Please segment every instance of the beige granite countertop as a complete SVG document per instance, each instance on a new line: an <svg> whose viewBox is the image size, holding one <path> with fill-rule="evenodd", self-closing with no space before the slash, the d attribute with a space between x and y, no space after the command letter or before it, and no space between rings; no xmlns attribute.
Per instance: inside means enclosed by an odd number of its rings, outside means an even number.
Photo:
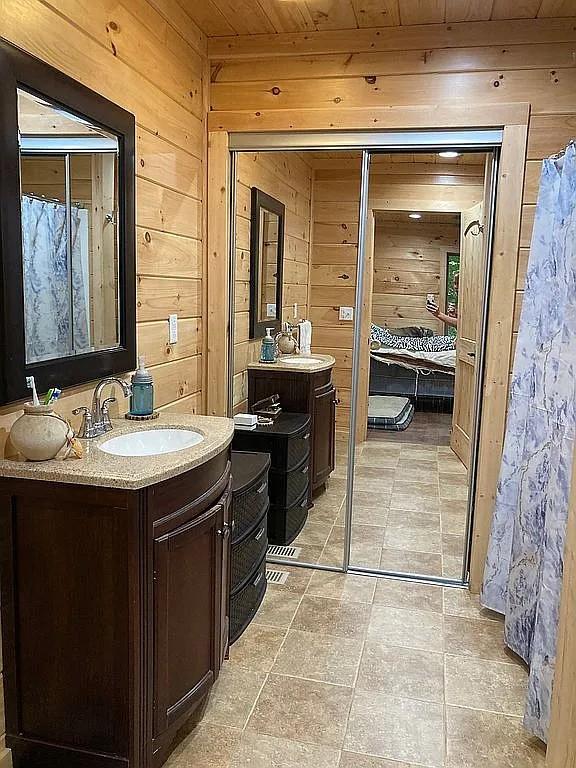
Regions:
<svg viewBox="0 0 576 768"><path fill-rule="evenodd" d="M114 429L98 438L80 441L85 449L83 459L70 458L65 460L56 459L39 462L14 459L0 459L0 476L6 477L109 487L131 490L140 489L181 474L206 462L217 455L231 443L234 431L233 421L229 418L178 414L161 414L157 420L150 422L134 422L123 419L113 419ZM195 446L170 453L152 456L124 457L108 454L100 450L98 446L109 439L128 433L162 428L175 428L192 429L204 435L205 439Z"/></svg>
<svg viewBox="0 0 576 768"><path fill-rule="evenodd" d="M331 355L315 354L308 356L299 355L295 356L279 356L275 363L261 363L257 361L248 364L248 369L262 369L281 370L295 372L301 372L314 373L329 369L335 365L335 359ZM310 358L310 362L304 363L293 363L288 357L298 357L303 360Z"/></svg>

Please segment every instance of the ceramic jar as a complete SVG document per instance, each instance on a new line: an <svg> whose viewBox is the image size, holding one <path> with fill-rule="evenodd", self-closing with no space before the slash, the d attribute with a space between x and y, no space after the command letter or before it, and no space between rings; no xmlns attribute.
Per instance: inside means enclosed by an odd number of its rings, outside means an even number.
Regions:
<svg viewBox="0 0 576 768"><path fill-rule="evenodd" d="M10 435L11 443L26 459L34 461L42 461L54 458L66 443L69 427L65 421L56 415L51 405L39 405L25 404L23 415L13 424Z"/></svg>

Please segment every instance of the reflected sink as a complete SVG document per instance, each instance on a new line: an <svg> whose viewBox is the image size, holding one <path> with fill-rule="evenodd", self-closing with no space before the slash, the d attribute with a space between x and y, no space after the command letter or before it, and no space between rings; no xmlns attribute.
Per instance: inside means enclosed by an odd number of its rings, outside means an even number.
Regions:
<svg viewBox="0 0 576 768"><path fill-rule="evenodd" d="M283 363L307 365L312 364L317 364L325 362L323 359L309 356L283 355L277 360Z"/></svg>
<svg viewBox="0 0 576 768"><path fill-rule="evenodd" d="M186 429L167 429L153 429L134 432L109 439L98 446L103 452L119 456L130 456L134 457L145 456L151 456L170 453L189 448L199 444L204 440L204 436L195 431Z"/></svg>

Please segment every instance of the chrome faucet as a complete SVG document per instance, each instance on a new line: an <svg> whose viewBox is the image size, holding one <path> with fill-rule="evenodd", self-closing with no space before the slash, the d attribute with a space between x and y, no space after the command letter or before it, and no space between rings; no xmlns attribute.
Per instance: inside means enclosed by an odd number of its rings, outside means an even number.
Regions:
<svg viewBox="0 0 576 768"><path fill-rule="evenodd" d="M117 400L115 397L110 397L101 402L102 391L108 385L115 384L119 384L123 391L125 397L129 397L131 393L131 385L127 382L115 377L107 377L99 382L95 388L92 401L92 409L82 406L72 411L73 415L83 415L82 423L78 435L79 438L90 439L97 437L113 429L110 419L109 410L110 405Z"/></svg>

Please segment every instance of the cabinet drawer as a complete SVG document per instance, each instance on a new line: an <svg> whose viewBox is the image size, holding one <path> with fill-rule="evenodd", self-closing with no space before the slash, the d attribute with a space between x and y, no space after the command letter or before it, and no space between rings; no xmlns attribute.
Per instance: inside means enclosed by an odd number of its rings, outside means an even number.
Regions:
<svg viewBox="0 0 576 768"><path fill-rule="evenodd" d="M268 505L269 495L268 472L265 472L252 487L241 493L234 495L232 505L234 531L232 540L233 544L243 538L247 531L251 529L261 517Z"/></svg>
<svg viewBox="0 0 576 768"><path fill-rule="evenodd" d="M231 596L230 603L230 644L236 641L250 623L257 611L264 597L267 588L266 575L266 561L264 557L259 564L257 569L253 576L244 587L235 594Z"/></svg>
<svg viewBox="0 0 576 768"><path fill-rule="evenodd" d="M298 466L310 452L311 436L311 429L309 424L300 435L292 437L288 440L287 447L286 466L283 468L289 471Z"/></svg>
<svg viewBox="0 0 576 768"><path fill-rule="evenodd" d="M291 507L296 503L308 489L309 483L310 461L309 463L310 456L308 453L298 467L288 472L280 472L272 471L270 474L270 502L276 506Z"/></svg>
<svg viewBox="0 0 576 768"><path fill-rule="evenodd" d="M287 508L285 507L271 506L268 513L268 533L269 543L281 545L292 543L306 522L308 514L308 495L307 490L300 499L291 507Z"/></svg>
<svg viewBox="0 0 576 768"><path fill-rule="evenodd" d="M254 529L250 532L240 541L234 544L232 548L231 561L231 592L234 593L242 587L254 570L257 565L265 555L268 541L267 534L267 507L261 519Z"/></svg>

